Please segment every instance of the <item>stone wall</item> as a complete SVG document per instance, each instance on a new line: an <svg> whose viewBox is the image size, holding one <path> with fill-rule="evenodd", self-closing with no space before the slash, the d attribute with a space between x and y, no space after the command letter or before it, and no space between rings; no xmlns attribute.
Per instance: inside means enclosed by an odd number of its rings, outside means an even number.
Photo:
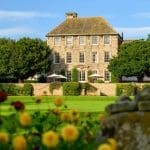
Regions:
<svg viewBox="0 0 150 150"><path fill-rule="evenodd" d="M88 95L92 95L96 96L100 95L115 96L115 94L116 84L106 83L108 84L104 83L92 83L91 85L97 88L98 89L94 92L89 92L85 93ZM59 96L63 95L63 91L61 86L60 88L53 91L53 93L54 94L50 93L49 88L50 83L32 83L32 84L34 88L34 95L57 95ZM23 84L22 84L18 84L16 85L23 86ZM85 94L80 93L83 95Z"/></svg>

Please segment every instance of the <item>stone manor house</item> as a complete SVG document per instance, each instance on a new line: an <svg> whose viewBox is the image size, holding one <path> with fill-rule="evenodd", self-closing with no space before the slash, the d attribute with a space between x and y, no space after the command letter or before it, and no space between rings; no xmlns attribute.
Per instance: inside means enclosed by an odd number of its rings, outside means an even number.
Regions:
<svg viewBox="0 0 150 150"><path fill-rule="evenodd" d="M46 35L47 39L47 43L50 47L52 49L53 61L51 68L51 73L55 73L60 74L63 69L67 78L67 81L71 81L72 68L76 68L78 71L78 81L86 82L88 79L88 73L89 71L95 74L100 75L100 79L106 82L110 82L111 78L111 74L107 69L109 61L111 57L117 55L117 50L122 41L122 39L118 32L114 30L108 22L104 18L100 17L78 17L77 13L66 13L66 20L56 27Z"/></svg>

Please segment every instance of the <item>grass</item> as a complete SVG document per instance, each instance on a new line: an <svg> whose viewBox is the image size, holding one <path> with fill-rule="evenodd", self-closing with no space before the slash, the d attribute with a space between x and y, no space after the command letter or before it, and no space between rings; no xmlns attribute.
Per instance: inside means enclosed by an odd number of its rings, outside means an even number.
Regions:
<svg viewBox="0 0 150 150"><path fill-rule="evenodd" d="M73 109L77 109L81 112L94 112L92 113L99 112L104 112L105 108L108 104L113 103L116 99L116 97L114 96L59 96L61 99L62 98L64 101L64 105L68 107L66 108L62 107L62 111L65 110L75 108ZM9 104L14 101L19 101L17 100L24 102L26 110L28 111L39 110L44 112L45 111L49 109L55 108L53 101L55 98L59 97L57 96L42 96L41 98L41 102L40 104L36 104L35 101L35 97L31 96L9 96L7 100L3 103L0 104L0 114L5 115L6 115L10 114L13 110L12 106Z"/></svg>

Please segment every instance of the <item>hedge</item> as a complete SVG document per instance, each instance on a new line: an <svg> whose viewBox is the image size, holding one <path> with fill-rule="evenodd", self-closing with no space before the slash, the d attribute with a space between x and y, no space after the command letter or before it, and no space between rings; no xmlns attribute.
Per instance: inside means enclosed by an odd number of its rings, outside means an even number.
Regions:
<svg viewBox="0 0 150 150"><path fill-rule="evenodd" d="M69 96L73 95L76 96L80 95L80 83L76 82L64 82L63 85L63 95L71 95Z"/></svg>

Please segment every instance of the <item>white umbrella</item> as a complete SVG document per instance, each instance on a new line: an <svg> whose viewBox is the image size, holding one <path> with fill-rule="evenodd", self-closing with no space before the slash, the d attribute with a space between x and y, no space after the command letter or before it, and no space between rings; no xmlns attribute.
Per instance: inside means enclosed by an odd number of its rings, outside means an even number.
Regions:
<svg viewBox="0 0 150 150"><path fill-rule="evenodd" d="M53 74L46 76L49 78L56 78L60 76L54 73Z"/></svg>
<svg viewBox="0 0 150 150"><path fill-rule="evenodd" d="M59 76L55 78L58 78L62 79L66 79L68 78L62 75L57 75Z"/></svg>
<svg viewBox="0 0 150 150"><path fill-rule="evenodd" d="M98 74L94 73L94 74L89 75L89 77L98 77L96 78L100 77L102 77Z"/></svg>

